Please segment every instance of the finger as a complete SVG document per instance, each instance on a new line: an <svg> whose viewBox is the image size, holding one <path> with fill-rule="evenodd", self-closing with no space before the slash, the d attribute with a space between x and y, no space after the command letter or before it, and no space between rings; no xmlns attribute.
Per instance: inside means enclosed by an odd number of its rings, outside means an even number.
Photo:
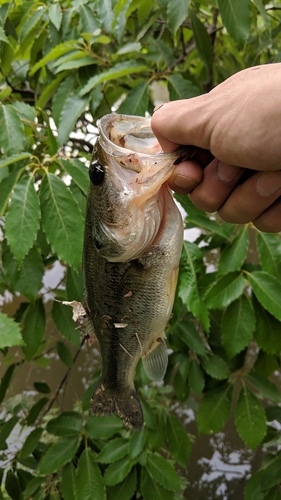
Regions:
<svg viewBox="0 0 281 500"><path fill-rule="evenodd" d="M203 175L203 171L200 165L193 161L185 161L176 166L168 182L171 188L176 192L180 194L188 194L199 184L202 179Z"/></svg>
<svg viewBox="0 0 281 500"><path fill-rule="evenodd" d="M281 231L281 201L280 196L273 204L258 217L252 221L256 228L264 232L268 232L275 233Z"/></svg>
<svg viewBox="0 0 281 500"><path fill-rule="evenodd" d="M194 189L190 195L192 202L199 208L208 212L213 212L218 210L225 202L238 183L244 171L242 168L222 163L215 159L204 169L204 174L202 182Z"/></svg>
<svg viewBox="0 0 281 500"><path fill-rule="evenodd" d="M243 183L236 187L224 204L221 207L218 212L222 219L228 222L239 223L243 224L255 220L277 200L281 194L281 171L267 171L262 173L257 172Z"/></svg>

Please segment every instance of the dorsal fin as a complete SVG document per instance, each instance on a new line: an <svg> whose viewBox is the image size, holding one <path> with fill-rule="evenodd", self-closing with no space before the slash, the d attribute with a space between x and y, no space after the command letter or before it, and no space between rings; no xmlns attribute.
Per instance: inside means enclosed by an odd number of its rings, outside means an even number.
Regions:
<svg viewBox="0 0 281 500"><path fill-rule="evenodd" d="M163 379L165 374L168 362L168 355L166 345L163 339L160 337L154 340L146 354L142 357L142 361L144 369L149 379L153 381L157 381Z"/></svg>

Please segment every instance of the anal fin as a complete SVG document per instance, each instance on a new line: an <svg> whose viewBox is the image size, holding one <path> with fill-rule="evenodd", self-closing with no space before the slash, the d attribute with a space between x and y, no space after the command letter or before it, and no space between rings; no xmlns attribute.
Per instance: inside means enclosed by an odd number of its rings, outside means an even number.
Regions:
<svg viewBox="0 0 281 500"><path fill-rule="evenodd" d="M160 336L159 338L155 339L146 354L142 357L142 361L144 369L146 373L150 380L154 381L158 381L164 378L167 367L168 361L168 357L167 348L165 342Z"/></svg>

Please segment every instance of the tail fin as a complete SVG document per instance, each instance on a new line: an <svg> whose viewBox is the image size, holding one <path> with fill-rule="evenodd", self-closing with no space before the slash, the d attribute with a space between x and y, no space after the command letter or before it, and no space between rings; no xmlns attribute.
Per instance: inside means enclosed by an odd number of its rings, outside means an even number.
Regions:
<svg viewBox="0 0 281 500"><path fill-rule="evenodd" d="M90 407L90 414L98 416L110 415L114 414L122 418L125 424L135 430L141 430L143 426L143 416L141 406L135 390L130 388L119 391L105 387L101 381L92 396Z"/></svg>

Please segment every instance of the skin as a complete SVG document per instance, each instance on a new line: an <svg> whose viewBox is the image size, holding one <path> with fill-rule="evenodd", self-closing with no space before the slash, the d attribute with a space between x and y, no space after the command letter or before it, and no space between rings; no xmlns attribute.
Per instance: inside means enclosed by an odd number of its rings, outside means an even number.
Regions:
<svg viewBox="0 0 281 500"><path fill-rule="evenodd" d="M151 124L153 131L165 152L172 152L181 145L189 145L196 146L196 152L191 161L185 161L176 166L169 182L172 189L181 194L188 194L195 205L208 212L216 212L227 222L242 224L252 222L260 231L273 232L281 232L281 63L248 68L234 75L207 94L186 100L173 101L156 108Z"/></svg>

